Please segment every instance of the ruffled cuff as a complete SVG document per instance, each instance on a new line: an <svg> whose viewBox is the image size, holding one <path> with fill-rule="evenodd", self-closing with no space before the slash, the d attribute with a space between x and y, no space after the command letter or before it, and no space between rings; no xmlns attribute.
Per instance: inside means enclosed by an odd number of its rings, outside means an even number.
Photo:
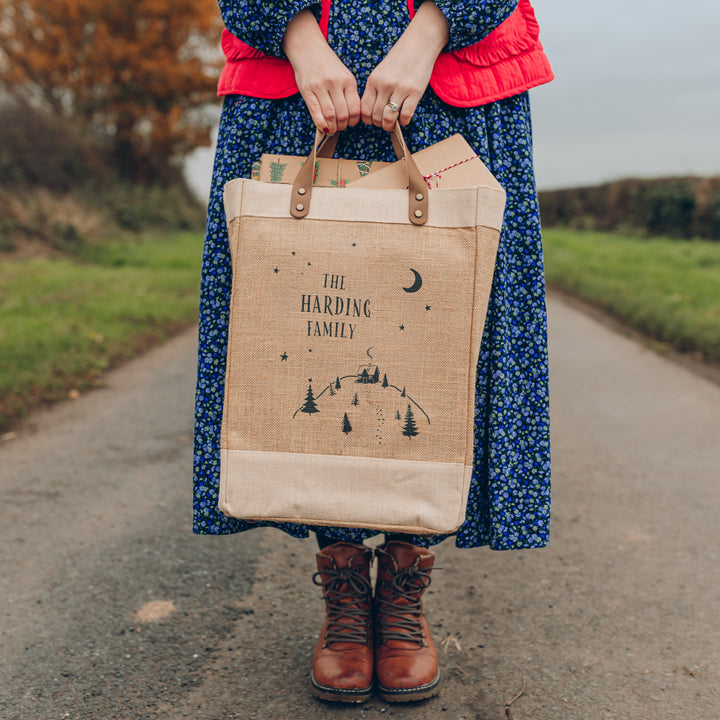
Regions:
<svg viewBox="0 0 720 720"><path fill-rule="evenodd" d="M306 0L290 0L286 2L273 3L262 0L218 0L220 11L225 25L228 30L246 44L270 56L283 56L282 42L287 25L296 14L305 9L311 9L318 19L320 15L320 3Z"/></svg>
<svg viewBox="0 0 720 720"><path fill-rule="evenodd" d="M499 25L515 10L518 4L518 0L487 0L483 2L455 0L433 0L445 16L449 24L450 40L444 51L453 51L477 43L492 32ZM415 6L422 4L420 0Z"/></svg>

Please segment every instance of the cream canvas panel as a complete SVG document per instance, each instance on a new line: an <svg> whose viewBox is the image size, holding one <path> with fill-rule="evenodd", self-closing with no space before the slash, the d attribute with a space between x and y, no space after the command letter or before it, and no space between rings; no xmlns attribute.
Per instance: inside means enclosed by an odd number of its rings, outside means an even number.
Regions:
<svg viewBox="0 0 720 720"><path fill-rule="evenodd" d="M450 532L462 524L472 470L463 465L385 460L365 457L358 458L323 455L299 455L284 453L261 453L222 449L221 462L229 474L242 472L243 477L262 479L258 482L225 482L221 484L220 508L241 508L248 518L327 526L331 517L333 526L362 527L388 531L425 533Z"/></svg>

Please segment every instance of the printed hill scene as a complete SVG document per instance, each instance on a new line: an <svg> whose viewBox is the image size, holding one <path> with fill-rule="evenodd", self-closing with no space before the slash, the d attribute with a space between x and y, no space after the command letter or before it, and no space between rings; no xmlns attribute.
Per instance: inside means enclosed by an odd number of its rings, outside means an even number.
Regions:
<svg viewBox="0 0 720 720"><path fill-rule="evenodd" d="M339 434L356 436L360 432L367 440L381 445L388 435L405 437L410 443L414 437L425 432L430 424L430 418L420 405L411 397L404 384L393 382L393 378L382 372L378 365L361 365L355 373L341 375L321 384L309 377L307 386L301 394L304 399L293 415L294 419L310 422L320 414L337 418L337 422L333 424Z"/></svg>

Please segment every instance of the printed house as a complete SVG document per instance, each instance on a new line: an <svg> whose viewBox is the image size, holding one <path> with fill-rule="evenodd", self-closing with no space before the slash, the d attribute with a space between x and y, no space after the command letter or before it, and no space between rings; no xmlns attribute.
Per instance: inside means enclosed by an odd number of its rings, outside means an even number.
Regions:
<svg viewBox="0 0 720 720"><path fill-rule="evenodd" d="M357 383L366 384L380 383L379 372L379 366L366 366L358 376ZM372 371L372 375L370 374Z"/></svg>

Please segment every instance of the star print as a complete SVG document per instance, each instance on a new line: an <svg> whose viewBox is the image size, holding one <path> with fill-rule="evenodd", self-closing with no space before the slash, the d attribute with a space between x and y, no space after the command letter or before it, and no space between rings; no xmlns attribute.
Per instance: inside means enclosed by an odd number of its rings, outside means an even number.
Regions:
<svg viewBox="0 0 720 720"><path fill-rule="evenodd" d="M294 252L293 250L291 253L292 256L295 256L296 254L295 250Z"/></svg>
<svg viewBox="0 0 720 720"><path fill-rule="evenodd" d="M310 266L311 266L311 262L308 262L307 265Z"/></svg>
<svg viewBox="0 0 720 720"><path fill-rule="evenodd" d="M426 305L426 311L428 311L432 308L431 307L430 305Z"/></svg>
<svg viewBox="0 0 720 720"><path fill-rule="evenodd" d="M274 273L277 274L279 273L279 268L277 267L274 268Z"/></svg>
<svg viewBox="0 0 720 720"><path fill-rule="evenodd" d="M404 325L401 324L399 327L400 330L404 330L405 329Z"/></svg>
<svg viewBox="0 0 720 720"><path fill-rule="evenodd" d="M353 242L352 245L354 247L356 247L357 243Z"/></svg>
<svg viewBox="0 0 720 720"><path fill-rule="evenodd" d="M283 361L287 361L288 357L287 353L285 352L280 356L282 362Z"/></svg>

